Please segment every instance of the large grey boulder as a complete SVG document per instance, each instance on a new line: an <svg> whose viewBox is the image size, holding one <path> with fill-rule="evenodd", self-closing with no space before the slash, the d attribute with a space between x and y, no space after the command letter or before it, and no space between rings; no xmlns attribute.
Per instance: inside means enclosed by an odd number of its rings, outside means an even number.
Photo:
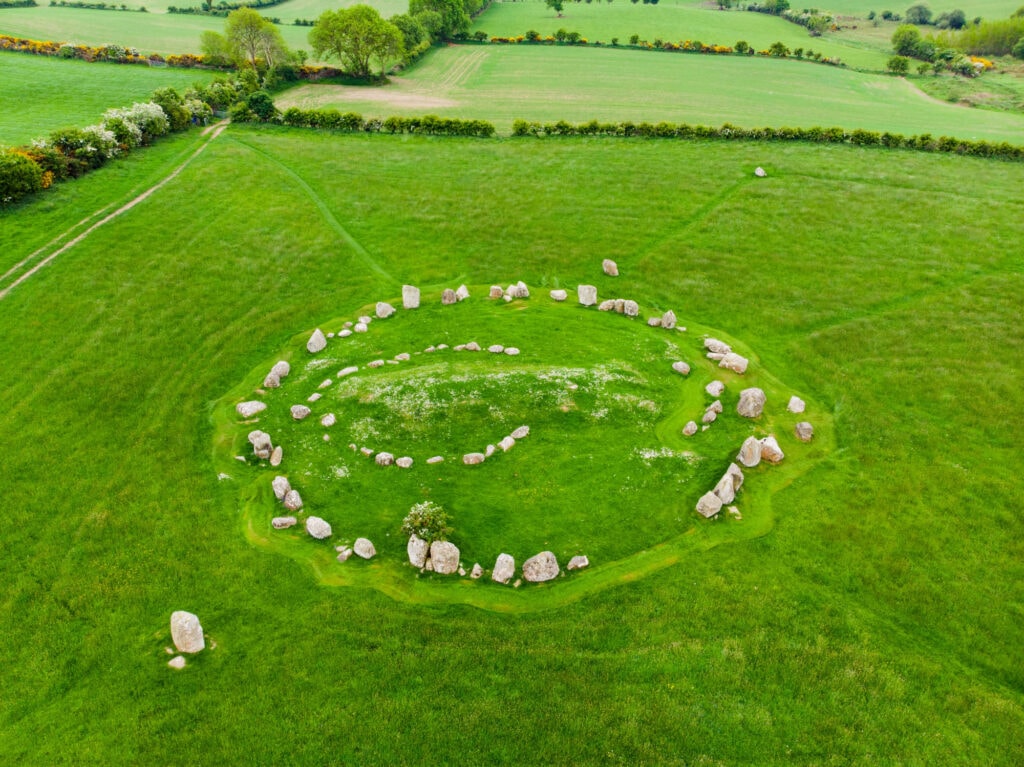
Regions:
<svg viewBox="0 0 1024 767"><path fill-rule="evenodd" d="M411 535L407 545L407 552L410 563L417 568L424 568L430 545L424 540L414 534Z"/></svg>
<svg viewBox="0 0 1024 767"><path fill-rule="evenodd" d="M419 308L420 302L420 291L418 287L410 285L402 285L402 294L403 308L408 310Z"/></svg>
<svg viewBox="0 0 1024 767"><path fill-rule="evenodd" d="M807 422L800 422L795 425L795 436L800 440L804 442L810 442L813 438L813 427L811 423Z"/></svg>
<svg viewBox="0 0 1024 767"><path fill-rule="evenodd" d="M504 584L508 583L514 575L515 569L515 562L513 557L506 553L501 553L497 558L492 573L491 577L493 581Z"/></svg>
<svg viewBox="0 0 1024 767"><path fill-rule="evenodd" d="M530 582L545 582L557 577L560 571L555 555L549 551L544 551L526 560L523 564L522 568L523 578Z"/></svg>
<svg viewBox="0 0 1024 767"><path fill-rule="evenodd" d="M735 500L736 493L736 489L733 475L728 472L726 472L719 481L712 492L719 498L723 505L730 504Z"/></svg>
<svg viewBox="0 0 1024 767"><path fill-rule="evenodd" d="M433 567L433 571L442 574L454 574L458 569L459 565L460 551L454 544L448 541L434 541L430 546L430 557Z"/></svg>
<svg viewBox="0 0 1024 767"><path fill-rule="evenodd" d="M749 418L757 418L762 414L766 399L766 395L762 389L754 387L746 389L741 391L739 401L737 405L737 413L742 416Z"/></svg>
<svg viewBox="0 0 1024 767"><path fill-rule="evenodd" d="M739 453L736 459L744 466L750 468L757 466L760 462L762 454L762 446L760 440L752 436L746 439L742 445Z"/></svg>
<svg viewBox="0 0 1024 767"><path fill-rule="evenodd" d="M325 539L330 537L332 533L332 529L329 523L325 520L319 517L311 516L307 518L305 525L307 533L312 537L319 540Z"/></svg>
<svg viewBox="0 0 1024 767"><path fill-rule="evenodd" d="M698 426L695 421L690 420L683 428L682 433L685 436L691 436L698 431Z"/></svg>
<svg viewBox="0 0 1024 767"><path fill-rule="evenodd" d="M638 317L639 313L639 304L633 300L625 300L623 304L623 312L625 316L633 318Z"/></svg>
<svg viewBox="0 0 1024 767"><path fill-rule="evenodd" d="M708 492L700 498L696 506L696 511L707 519L719 513L723 505L721 499L713 492Z"/></svg>
<svg viewBox="0 0 1024 767"><path fill-rule="evenodd" d="M720 397L725 390L725 384L721 381L715 380L706 385L705 390L708 394L714 397Z"/></svg>
<svg viewBox="0 0 1024 767"><path fill-rule="evenodd" d="M606 275L615 277L620 276L616 262L610 259L603 259L602 266L603 271Z"/></svg>
<svg viewBox="0 0 1024 767"><path fill-rule="evenodd" d="M304 506L300 495L296 489L289 489L282 500L284 507L291 511L298 511Z"/></svg>
<svg viewBox="0 0 1024 767"><path fill-rule="evenodd" d="M254 454L256 457L264 460L270 458L273 448L269 434L256 430L249 433L248 440L253 447Z"/></svg>
<svg viewBox="0 0 1024 767"><path fill-rule="evenodd" d="M278 475L272 481L272 488L275 496L279 501L283 501L288 492L292 489L289 481L286 477Z"/></svg>
<svg viewBox="0 0 1024 767"><path fill-rule="evenodd" d="M308 341L306 346L308 351L314 354L319 352L326 348L327 342L326 338L321 330L318 327L313 333Z"/></svg>
<svg viewBox="0 0 1024 767"><path fill-rule="evenodd" d="M370 559L377 554L374 546L370 540L361 537L356 539L353 548L354 553L364 559Z"/></svg>
<svg viewBox="0 0 1024 767"><path fill-rule="evenodd" d="M177 650L183 653L198 653L205 648L204 632L198 618L195 614L185 611L174 611L170 619L170 625L172 640Z"/></svg>
<svg viewBox="0 0 1024 767"><path fill-rule="evenodd" d="M236 412L243 418L250 418L266 409L267 405L265 403L258 401L249 401L236 404Z"/></svg>
<svg viewBox="0 0 1024 767"><path fill-rule="evenodd" d="M749 363L748 359L734 352L729 352L719 361L719 367L729 369L739 374L745 373Z"/></svg>
<svg viewBox="0 0 1024 767"><path fill-rule="evenodd" d="M597 290L596 286L588 285L578 285L578 299L580 304L584 306L594 306L597 302Z"/></svg>
<svg viewBox="0 0 1024 767"><path fill-rule="evenodd" d="M782 461L785 456L774 435L770 435L761 440L761 458L769 463L776 464Z"/></svg>
<svg viewBox="0 0 1024 767"><path fill-rule="evenodd" d="M396 311L395 307L386 302L377 302L375 306L375 313L377 318L384 319L391 317Z"/></svg>
<svg viewBox="0 0 1024 767"><path fill-rule="evenodd" d="M742 486L744 481L744 476L739 466L731 462L727 470L727 475L732 477L733 481L734 489L738 492Z"/></svg>

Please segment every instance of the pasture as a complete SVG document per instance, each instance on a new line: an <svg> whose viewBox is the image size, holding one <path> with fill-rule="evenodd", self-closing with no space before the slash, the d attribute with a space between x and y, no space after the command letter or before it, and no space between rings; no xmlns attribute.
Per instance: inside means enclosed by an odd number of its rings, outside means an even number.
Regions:
<svg viewBox="0 0 1024 767"><path fill-rule="evenodd" d="M632 120L687 122L718 125L727 122L743 127L837 125L841 127L1017 142L1024 133L1022 115L965 109L927 97L907 80L840 69L804 62L645 51L511 45L507 46L452 46L430 53L421 64L381 89L307 84L282 93L277 99L278 107L331 108L378 116L431 114L488 119L507 133L514 119L546 121Z"/></svg>
<svg viewBox="0 0 1024 767"><path fill-rule="evenodd" d="M0 216L4 269L81 231L91 213L129 200L205 146L166 186L53 261L0 299L0 359L10 372L0 430L7 526L0 547L5 588L0 653L6 660L0 714L0 756L18 764L208 763L247 762L392 764L431 761L610 764L940 762L1018 764L1024 756L1024 680L1018 660L1024 576L1018 481L1024 468L1012 426L1021 408L1024 203L1017 164L843 147L631 140L470 140L330 134L233 126L217 139L178 136ZM459 337L477 321L513 334L510 306L488 306L478 287L518 279L534 291L521 313L568 326L565 356L589 367L629 347L626 318L549 302L547 288L593 282L603 294L635 297L650 312L671 307L694 329L715 328L750 350L755 363L834 422L834 451L765 497L750 497L741 522L697 520L689 493L670 486L650 512L611 487L600 537L641 544L640 523L672 511L700 542L596 590L581 587L609 562L541 587L478 586L519 613L419 597L417 574L385 543L379 562L314 563L258 543L276 532L254 526L238 495L247 468L237 461L220 481L224 400L317 326L349 317L412 282L424 289L424 314L379 321L398 345L368 333L366 354L409 346L414 320ZM169 613L194 610L214 643L179 673L166 668ZM530 460L529 438L506 457L524 461L521 486L480 485L507 504L524 488L560 497L563 466ZM623 415L610 413L608 440L586 426L577 445L605 454L625 436ZM401 510L409 500L406 479L374 488L377 502ZM473 285L472 298L454 307L437 306L440 288ZM408 585L385 594L370 581L381 567ZM622 275L613 282L599 273L603 257L617 259ZM748 520L769 522L753 536L729 536ZM530 329L522 357L547 342ZM777 469L797 471L803 459L796 451ZM643 446L663 439L643 424Z"/></svg>

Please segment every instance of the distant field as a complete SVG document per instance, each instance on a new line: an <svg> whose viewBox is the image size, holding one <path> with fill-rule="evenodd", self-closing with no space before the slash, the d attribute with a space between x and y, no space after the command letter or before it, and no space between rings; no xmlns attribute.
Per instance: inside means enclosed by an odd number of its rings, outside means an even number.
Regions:
<svg viewBox="0 0 1024 767"><path fill-rule="evenodd" d="M324 10L333 10L357 4L361 0L287 0L279 5L258 9L263 16L276 17L288 21L298 18L316 19ZM125 3L130 7L145 7L151 12L163 12L170 5L180 7L197 6L201 4L201 0L141 0ZM377 9L384 17L407 12L409 0L363 0L362 4L369 5Z"/></svg>
<svg viewBox="0 0 1024 767"><path fill-rule="evenodd" d="M1020 5L1020 0L936 0L927 3L935 15L957 9L963 10L969 20L978 15L987 19L1004 18L1010 16ZM915 4L915 0L826 0L815 7L838 14L865 16L873 9L878 15L885 10L890 10L901 15L905 14L906 9ZM804 7L794 3L792 7Z"/></svg>
<svg viewBox="0 0 1024 767"><path fill-rule="evenodd" d="M157 88L169 86L182 90L195 82L207 82L215 75L207 71L67 61L18 53L2 52L0 59L0 145L18 145L43 136L56 128L94 124L105 110L145 99Z"/></svg>
<svg viewBox="0 0 1024 767"><path fill-rule="evenodd" d="M811 49L859 68L883 70L887 56L884 51L848 45L829 36L813 38L801 27L777 17L741 11L721 11L681 0L664 0L656 5L633 4L625 0L612 3L566 3L561 19L540 0L525 0L521 2L496 2L474 22L474 28L486 31L491 36L515 37L534 29L544 36L551 36L560 28L578 32L588 40L609 43L614 36L624 46L632 34L638 34L642 40L653 41L658 38L676 43L686 40L733 46L738 40L744 40L759 50L768 48L773 42L781 41L791 48Z"/></svg>
<svg viewBox="0 0 1024 767"><path fill-rule="evenodd" d="M800 62L636 51L536 46L454 46L431 53L421 65L384 88L307 85L288 91L278 99L279 106L335 108L375 115L430 113L491 119L500 130L509 131L513 120L665 120L718 125L727 121L743 127L832 125L915 134L920 133L1019 142L1024 134L1024 116L959 108L927 97L904 80Z"/></svg>

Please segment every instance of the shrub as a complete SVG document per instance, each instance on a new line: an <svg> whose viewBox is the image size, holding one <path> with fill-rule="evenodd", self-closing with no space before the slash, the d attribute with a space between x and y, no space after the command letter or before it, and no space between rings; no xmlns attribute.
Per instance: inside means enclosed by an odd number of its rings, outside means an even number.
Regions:
<svg viewBox="0 0 1024 767"><path fill-rule="evenodd" d="M926 25L930 24L932 17L932 10L925 4L919 3L908 8L905 14L905 19L910 24L919 25Z"/></svg>
<svg viewBox="0 0 1024 767"><path fill-rule="evenodd" d="M888 59L887 66L887 70L894 75L904 75L908 73L910 65L910 60L906 57L897 55Z"/></svg>
<svg viewBox="0 0 1024 767"><path fill-rule="evenodd" d="M403 520L400 531L407 536L415 535L428 543L446 540L452 531L449 515L438 505L430 501L425 501L411 507L409 512Z"/></svg>
<svg viewBox="0 0 1024 767"><path fill-rule="evenodd" d="M891 41L894 49L897 54L904 56L915 56L922 39L920 32L915 26L909 24L905 24L898 27L894 32Z"/></svg>
<svg viewBox="0 0 1024 767"><path fill-rule="evenodd" d="M267 121L272 119L278 113L270 94L265 91L260 90L248 95L245 102L248 109L262 121Z"/></svg>
<svg viewBox="0 0 1024 767"><path fill-rule="evenodd" d="M1024 37L1022 37L1015 45L1012 50L1012 55L1016 58L1020 59L1024 59Z"/></svg>
<svg viewBox="0 0 1024 767"><path fill-rule="evenodd" d="M2 151L0 155L0 205L6 205L15 202L28 195L40 191L43 187L43 169L25 154L17 151Z"/></svg>
<svg viewBox="0 0 1024 767"><path fill-rule="evenodd" d="M191 124L191 116L189 112L184 106L184 101L174 88L167 87L155 90L151 96L152 102L159 106L166 116L169 129L176 132L184 130ZM168 132L165 128L163 133Z"/></svg>

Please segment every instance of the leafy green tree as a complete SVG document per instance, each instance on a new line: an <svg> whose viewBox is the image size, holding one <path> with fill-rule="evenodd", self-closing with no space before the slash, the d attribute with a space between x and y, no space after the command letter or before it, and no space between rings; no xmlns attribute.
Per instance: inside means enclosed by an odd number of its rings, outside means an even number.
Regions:
<svg viewBox="0 0 1024 767"><path fill-rule="evenodd" d="M383 75L388 62L400 57L404 51L401 31L397 26L383 19L375 9L366 5L356 5L337 11L325 11L319 18L308 35L315 55L319 57L336 58L347 72L356 76L364 77L370 74L372 60L377 62Z"/></svg>
<svg viewBox="0 0 1024 767"><path fill-rule="evenodd" d="M887 70L894 75L905 75L908 73L910 65L910 60L906 57L897 55L889 58L887 64Z"/></svg>
<svg viewBox="0 0 1024 767"><path fill-rule="evenodd" d="M920 25L926 25L930 24L932 17L932 11L926 4L918 3L908 8L905 15L905 19L909 24Z"/></svg>
<svg viewBox="0 0 1024 767"><path fill-rule="evenodd" d="M893 32L892 41L893 48L897 54L904 56L914 56L922 39L920 32L917 27L911 24L902 24Z"/></svg>
<svg viewBox="0 0 1024 767"><path fill-rule="evenodd" d="M784 58L790 54L790 50L782 41L777 41L768 47L769 55L776 57Z"/></svg>
<svg viewBox="0 0 1024 767"><path fill-rule="evenodd" d="M461 0L410 0L409 7L409 14L417 18L422 12L434 12L439 14L441 21L433 38L447 40L463 38L467 35L470 25L470 19Z"/></svg>
<svg viewBox="0 0 1024 767"><path fill-rule="evenodd" d="M558 17L562 17L563 6L564 8L563 0L544 0L547 7L555 11Z"/></svg>
<svg viewBox="0 0 1024 767"><path fill-rule="evenodd" d="M429 40L429 33L419 19L408 14L397 14L388 20L397 27L402 35L404 50L411 51L425 40Z"/></svg>
<svg viewBox="0 0 1024 767"><path fill-rule="evenodd" d="M206 63L216 66L226 66L234 63L236 52L226 36L212 30L206 30L200 34L200 49Z"/></svg>

